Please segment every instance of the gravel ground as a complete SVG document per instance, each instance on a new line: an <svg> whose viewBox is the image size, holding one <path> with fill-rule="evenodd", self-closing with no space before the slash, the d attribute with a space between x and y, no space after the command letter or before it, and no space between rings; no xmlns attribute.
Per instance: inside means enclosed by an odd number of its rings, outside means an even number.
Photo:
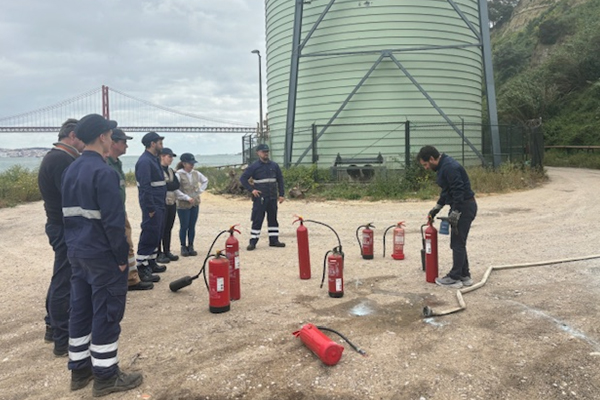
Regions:
<svg viewBox="0 0 600 400"><path fill-rule="evenodd" d="M126 370L142 370L145 381L138 389L106 398L121 399L491 399L598 399L600 386L600 259L493 272L485 287L465 295L467 310L447 316L423 318L423 306L441 309L456 307L455 291L426 283L420 264L420 227L434 201L396 202L329 202L285 201L280 207L281 240L289 245L283 249L269 248L262 239L254 253L246 251L251 203L246 199L208 195L203 195L196 246L201 255L172 262L153 291L129 293L120 342L120 366ZM600 171L548 168L550 182L533 190L500 195L478 196L479 212L471 231L468 246L473 277L478 282L489 266L527 263L600 254L600 234L598 230ZM0 399L91 399L91 386L76 392L70 392L66 359L53 357L52 346L44 343L44 303L53 256L44 233L45 218L41 202L0 210L0 245L5 261L0 298ZM182 276L196 274L205 253L217 233L235 223L242 223L241 254L242 298L232 303L230 312L212 315L208 310L208 296L201 279L177 293L169 292L168 283ZM293 214L331 224L340 235L345 252L345 297L333 300L319 287L324 253L337 244L332 233L319 225L308 225L312 260L312 280L299 280ZM328 368L291 334L308 322L338 330L368 353L365 358L347 346L338 365ZM405 219L407 228L406 260L382 259L381 236L385 227ZM375 223L375 260L362 260L354 235L357 226L369 222ZM128 210L137 238L140 215L135 188L128 188ZM448 236L440 236L440 274L446 273L451 259Z"/></svg>

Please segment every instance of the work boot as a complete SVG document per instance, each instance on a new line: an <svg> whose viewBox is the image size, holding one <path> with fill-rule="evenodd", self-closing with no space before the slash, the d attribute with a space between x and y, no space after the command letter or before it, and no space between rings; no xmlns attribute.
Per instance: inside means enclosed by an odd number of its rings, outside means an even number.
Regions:
<svg viewBox="0 0 600 400"><path fill-rule="evenodd" d="M50 343L54 342L53 337L53 329L50 325L46 325L45 335L44 336L44 340L46 343Z"/></svg>
<svg viewBox="0 0 600 400"><path fill-rule="evenodd" d="M247 246L247 250L250 251L252 251L256 249L256 245L251 243Z"/></svg>
<svg viewBox="0 0 600 400"><path fill-rule="evenodd" d="M70 375L72 375L71 380L70 391L74 391L82 389L87 386L87 385L93 378L93 373L91 367L87 367L87 368L72 370Z"/></svg>
<svg viewBox="0 0 600 400"><path fill-rule="evenodd" d="M128 286L128 291L146 290L150 290L154 288L154 286L152 282L141 281L136 284Z"/></svg>
<svg viewBox="0 0 600 400"><path fill-rule="evenodd" d="M188 257L189 255L189 254L188 250L186 246L181 246L181 256L184 257Z"/></svg>
<svg viewBox="0 0 600 400"><path fill-rule="evenodd" d="M179 258L179 256L172 254L174 253L169 252L165 254L167 255L166 256L172 261L177 261Z"/></svg>
<svg viewBox="0 0 600 400"><path fill-rule="evenodd" d="M157 260L152 259L150 260L149 261L149 267L151 268L151 272L154 273L161 273L166 271L167 269L167 267L163 265L158 265L156 261Z"/></svg>
<svg viewBox="0 0 600 400"><path fill-rule="evenodd" d="M111 393L126 391L138 387L143 382L143 378L142 374L137 372L125 373L118 369L116 374L112 377L107 379L101 379L97 378L94 380L93 391L93 397L99 397L107 395Z"/></svg>
<svg viewBox="0 0 600 400"><path fill-rule="evenodd" d="M165 264L170 262L171 260L166 254L162 253L160 253L157 257L156 261L159 263L161 263Z"/></svg>
<svg viewBox="0 0 600 400"><path fill-rule="evenodd" d="M140 279L143 282L156 282L160 281L160 276L152 274L152 269L148 266L138 265L138 271Z"/></svg>
<svg viewBox="0 0 600 400"><path fill-rule="evenodd" d="M270 243L269 246L272 247L278 247L282 248L286 246L285 243L277 241L277 242Z"/></svg>
<svg viewBox="0 0 600 400"><path fill-rule="evenodd" d="M68 343L67 343L63 345L58 345L55 341L54 345L53 354L57 357L63 357L68 356Z"/></svg>
<svg viewBox="0 0 600 400"><path fill-rule="evenodd" d="M193 245L189 245L191 246L188 246L188 250L189 256L197 256L198 254L194 249Z"/></svg>

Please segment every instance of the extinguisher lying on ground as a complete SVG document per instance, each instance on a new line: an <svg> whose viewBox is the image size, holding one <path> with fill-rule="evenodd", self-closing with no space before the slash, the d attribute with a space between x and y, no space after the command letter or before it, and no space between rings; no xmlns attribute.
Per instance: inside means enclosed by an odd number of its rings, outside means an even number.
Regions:
<svg viewBox="0 0 600 400"><path fill-rule="evenodd" d="M360 247L361 255L364 259L374 259L374 231L370 228L375 226L370 223L363 225L359 226L356 231L356 237ZM359 230L364 227L362 234L362 244L359 236Z"/></svg>
<svg viewBox="0 0 600 400"><path fill-rule="evenodd" d="M323 333L322 330L332 332L338 335L343 339L356 351L361 355L366 356L366 352L356 346L343 335L335 330L320 326L316 326L310 323L308 323L299 330L292 333L294 336L299 337L302 341L313 353L319 357L323 363L329 366L337 365L343 353L344 347L336 343Z"/></svg>
<svg viewBox="0 0 600 400"><path fill-rule="evenodd" d="M385 239L388 231L392 228L394 228L393 233L393 250L392 257L396 260L403 260L405 257L403 251L405 240L404 220L394 225L389 226L385 231L383 237L383 257L385 257Z"/></svg>
<svg viewBox="0 0 600 400"><path fill-rule="evenodd" d="M337 238L338 242L338 246L326 252L324 259L323 270L323 275L320 288L321 286L322 289L326 273L328 270L329 296L335 298L339 298L343 297L344 291L343 277L344 259L345 256L342 250L341 242L338 233L330 226L321 222L313 220L304 220L305 223L310 222L325 226L333 231Z"/></svg>
<svg viewBox="0 0 600 400"><path fill-rule="evenodd" d="M214 254L210 254L214 245L221 235L230 231L225 229L217 235L210 247L201 269L195 276L186 276L170 283L169 287L171 291L175 292L189 285L202 274L204 279L205 285L209 293L209 311L213 313L222 313L230 310L230 285L229 260L219 250ZM208 261L208 270L209 277L207 280L206 266Z"/></svg>
<svg viewBox="0 0 600 400"><path fill-rule="evenodd" d="M308 230L304 224L304 219L300 216L295 216L297 219L292 223L301 222L296 231L297 237L298 251L299 267L299 271L300 279L311 279L311 273L310 254L309 249Z"/></svg>

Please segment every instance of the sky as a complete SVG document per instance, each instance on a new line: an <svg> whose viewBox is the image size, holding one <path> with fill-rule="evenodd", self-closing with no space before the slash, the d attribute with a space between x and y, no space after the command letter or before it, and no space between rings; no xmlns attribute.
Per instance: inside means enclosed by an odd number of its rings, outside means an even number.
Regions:
<svg viewBox="0 0 600 400"><path fill-rule="evenodd" d="M3 1L0 19L0 118L24 113L52 105L105 85L132 96L186 113L201 115L213 120L234 121L252 126L257 124L259 112L258 58L250 52L256 48L262 53L263 108L266 115L265 17L263 0L62 0L58 1L36 0ZM241 151L241 133L205 134L166 133L164 144L176 153L212 154L235 153ZM1 133L0 148L50 147L57 134ZM142 153L141 133L135 133L127 154Z"/></svg>

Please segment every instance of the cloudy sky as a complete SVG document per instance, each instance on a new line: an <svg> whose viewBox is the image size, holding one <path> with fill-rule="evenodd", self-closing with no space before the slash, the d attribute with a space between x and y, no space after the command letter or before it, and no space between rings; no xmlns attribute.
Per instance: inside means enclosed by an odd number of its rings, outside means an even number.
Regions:
<svg viewBox="0 0 600 400"><path fill-rule="evenodd" d="M260 0L105 0L101 1L79 0L19 0L3 2L0 16L0 125L4 125L1 118L24 113L49 106L105 85L132 96L186 113L201 115L213 120L233 121L255 126L258 120L258 60L251 50L258 49L264 55L265 41L264 2ZM241 134L214 134L210 135L167 133L165 143L177 153L188 151L198 154L232 153L241 151ZM55 134L28 134L0 133L3 139L0 147L9 148L49 146L55 138ZM141 153L140 134L135 134L128 154ZM266 64L263 56L263 83L264 87ZM263 90L263 103L266 113L266 91Z"/></svg>

